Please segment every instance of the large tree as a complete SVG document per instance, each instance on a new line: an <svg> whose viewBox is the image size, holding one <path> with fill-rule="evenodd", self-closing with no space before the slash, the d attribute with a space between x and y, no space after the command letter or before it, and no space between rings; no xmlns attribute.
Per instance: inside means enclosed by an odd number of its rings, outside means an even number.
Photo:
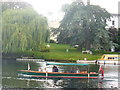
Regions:
<svg viewBox="0 0 120 90"><path fill-rule="evenodd" d="M11 2L8 0L4 1L6 2L0 2L1 5L2 3L1 9L2 7L2 12L3 12L8 9L22 9L20 10L27 8L32 8L32 5L26 2L14 2L16 1Z"/></svg>
<svg viewBox="0 0 120 90"><path fill-rule="evenodd" d="M115 48L116 50L119 46L118 38L119 36L118 37L119 30L118 29L114 27L110 27L109 30L109 35L111 38L112 43L113 41L113 45Z"/></svg>
<svg viewBox="0 0 120 90"><path fill-rule="evenodd" d="M88 50L92 49L90 48L98 49L102 49L107 50L112 46L112 42L110 42L109 32L105 29L106 24L106 20L108 20L109 19L111 15L104 9L99 6L93 5L86 5L82 2L78 2L76 1L69 5L68 4L63 6L63 10L65 15L64 16L62 20L59 28L57 29L60 34L58 36L58 42L61 43L67 43L72 45L77 44L79 44L80 47L78 48L86 48Z"/></svg>
<svg viewBox="0 0 120 90"><path fill-rule="evenodd" d="M118 28L117 35L113 37L114 39L113 39L116 44L117 42L118 46L114 49L116 49L116 51L120 52L120 28ZM115 32L114 34L116 34ZM116 38L114 38L114 37L115 37Z"/></svg>
<svg viewBox="0 0 120 90"><path fill-rule="evenodd" d="M16 9L7 9L3 11L2 16L2 46L3 52L11 52L19 50L25 51L23 50L40 50L45 42L47 41L49 37L47 35L49 34L48 27L47 18L43 16L38 14L32 7L26 7L28 8Z"/></svg>

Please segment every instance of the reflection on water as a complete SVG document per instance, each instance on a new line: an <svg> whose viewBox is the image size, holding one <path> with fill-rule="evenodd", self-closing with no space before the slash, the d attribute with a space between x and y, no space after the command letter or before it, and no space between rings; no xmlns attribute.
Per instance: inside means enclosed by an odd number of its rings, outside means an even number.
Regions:
<svg viewBox="0 0 120 90"><path fill-rule="evenodd" d="M120 68L120 65L104 65L105 77L103 81L103 84L102 84L104 88L109 87L109 88L114 87L118 87L118 73L120 73L118 68Z"/></svg>
<svg viewBox="0 0 120 90"><path fill-rule="evenodd" d="M104 79L55 79L45 78L35 79L23 78L19 78L17 75L17 74L16 70L27 69L27 64L28 62L23 62L12 60L13 61L3 60L3 71L2 84L3 88L111 88L112 86L114 87L118 87L118 69L120 66L116 65L105 65L103 66L105 71ZM31 70L38 70L38 67L43 66L39 63L37 63L29 62L29 63L31 67ZM66 66L58 66L60 71L60 72L67 71L69 68L70 70L70 66L64 67ZM52 66L48 66L48 71L51 71ZM85 69L84 67L83 69Z"/></svg>

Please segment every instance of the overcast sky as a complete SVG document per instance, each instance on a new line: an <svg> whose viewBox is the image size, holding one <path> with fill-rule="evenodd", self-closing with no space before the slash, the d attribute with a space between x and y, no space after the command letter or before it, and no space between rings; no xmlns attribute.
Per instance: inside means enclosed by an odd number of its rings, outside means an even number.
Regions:
<svg viewBox="0 0 120 90"><path fill-rule="evenodd" d="M24 0L30 3L38 13L43 14L43 15L48 17L50 21L51 20L54 20L61 19L63 15L62 16L61 9L62 5L67 3L71 4L70 3L75 0ZM90 3L95 5L99 5L103 8L104 8L110 13L118 13L118 3L120 0L90 0ZM85 3L88 1L86 0L81 0Z"/></svg>

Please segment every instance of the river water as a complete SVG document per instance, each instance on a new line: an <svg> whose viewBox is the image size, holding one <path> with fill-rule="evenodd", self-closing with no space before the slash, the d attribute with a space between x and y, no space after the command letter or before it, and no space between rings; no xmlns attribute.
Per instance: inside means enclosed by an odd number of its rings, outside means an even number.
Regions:
<svg viewBox="0 0 120 90"><path fill-rule="evenodd" d="M120 82L118 78L119 78L120 65L103 65L104 69L104 77L105 75L104 79L51 79L47 78L35 79L19 78L17 74L17 70L26 69L27 69L27 64L29 63L31 67L31 70L38 70L38 67L42 66L41 65L40 63L32 62L27 62L12 60L3 59L2 64L2 88L120 88L118 83ZM70 68L72 68L69 66L58 66L59 70L62 71L66 71ZM51 66L48 67L49 71L51 70ZM96 69L95 65L93 69Z"/></svg>

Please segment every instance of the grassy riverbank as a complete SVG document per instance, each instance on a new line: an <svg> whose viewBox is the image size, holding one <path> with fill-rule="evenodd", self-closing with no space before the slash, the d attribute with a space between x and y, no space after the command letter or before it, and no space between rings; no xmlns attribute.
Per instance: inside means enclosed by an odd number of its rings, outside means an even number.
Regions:
<svg viewBox="0 0 120 90"><path fill-rule="evenodd" d="M77 50L78 49L68 46L70 45L62 44L50 44L50 48L48 49L51 51L47 52L33 51L29 51L23 52L23 54L27 54L30 55L34 54L34 57L37 58L42 58L52 60L79 60L77 59L82 60L85 58L87 58L87 60L95 60L99 58L100 58L103 53L105 54L105 52L99 52L101 51L95 52L94 51L92 55L88 54L82 54L82 52ZM68 52L66 52L66 49L68 49Z"/></svg>
<svg viewBox="0 0 120 90"><path fill-rule="evenodd" d="M95 60L101 57L101 55L107 53L105 54L110 53L112 52L106 52L94 51L92 55L88 54L82 54L82 52L77 50L78 49L68 46L70 45L62 44L50 44L49 51L50 52L45 52L35 51L31 51L17 52L17 54L20 54L22 56L30 56L34 55L34 58L42 58L50 60L79 60L77 59L82 60L84 60L84 58L87 58L87 60ZM66 52L66 49L68 49L68 52Z"/></svg>
<svg viewBox="0 0 120 90"><path fill-rule="evenodd" d="M101 55L94 55L86 54L82 54L82 52L77 50L78 49L68 46L70 45L58 44L51 44L50 47L51 45L50 50L50 52L45 52L41 54L43 54L45 59L49 59L64 60L79 60L77 59L84 60L82 59L86 58L90 60L94 60L97 59L101 57ZM68 53L67 50L66 49L68 49Z"/></svg>

